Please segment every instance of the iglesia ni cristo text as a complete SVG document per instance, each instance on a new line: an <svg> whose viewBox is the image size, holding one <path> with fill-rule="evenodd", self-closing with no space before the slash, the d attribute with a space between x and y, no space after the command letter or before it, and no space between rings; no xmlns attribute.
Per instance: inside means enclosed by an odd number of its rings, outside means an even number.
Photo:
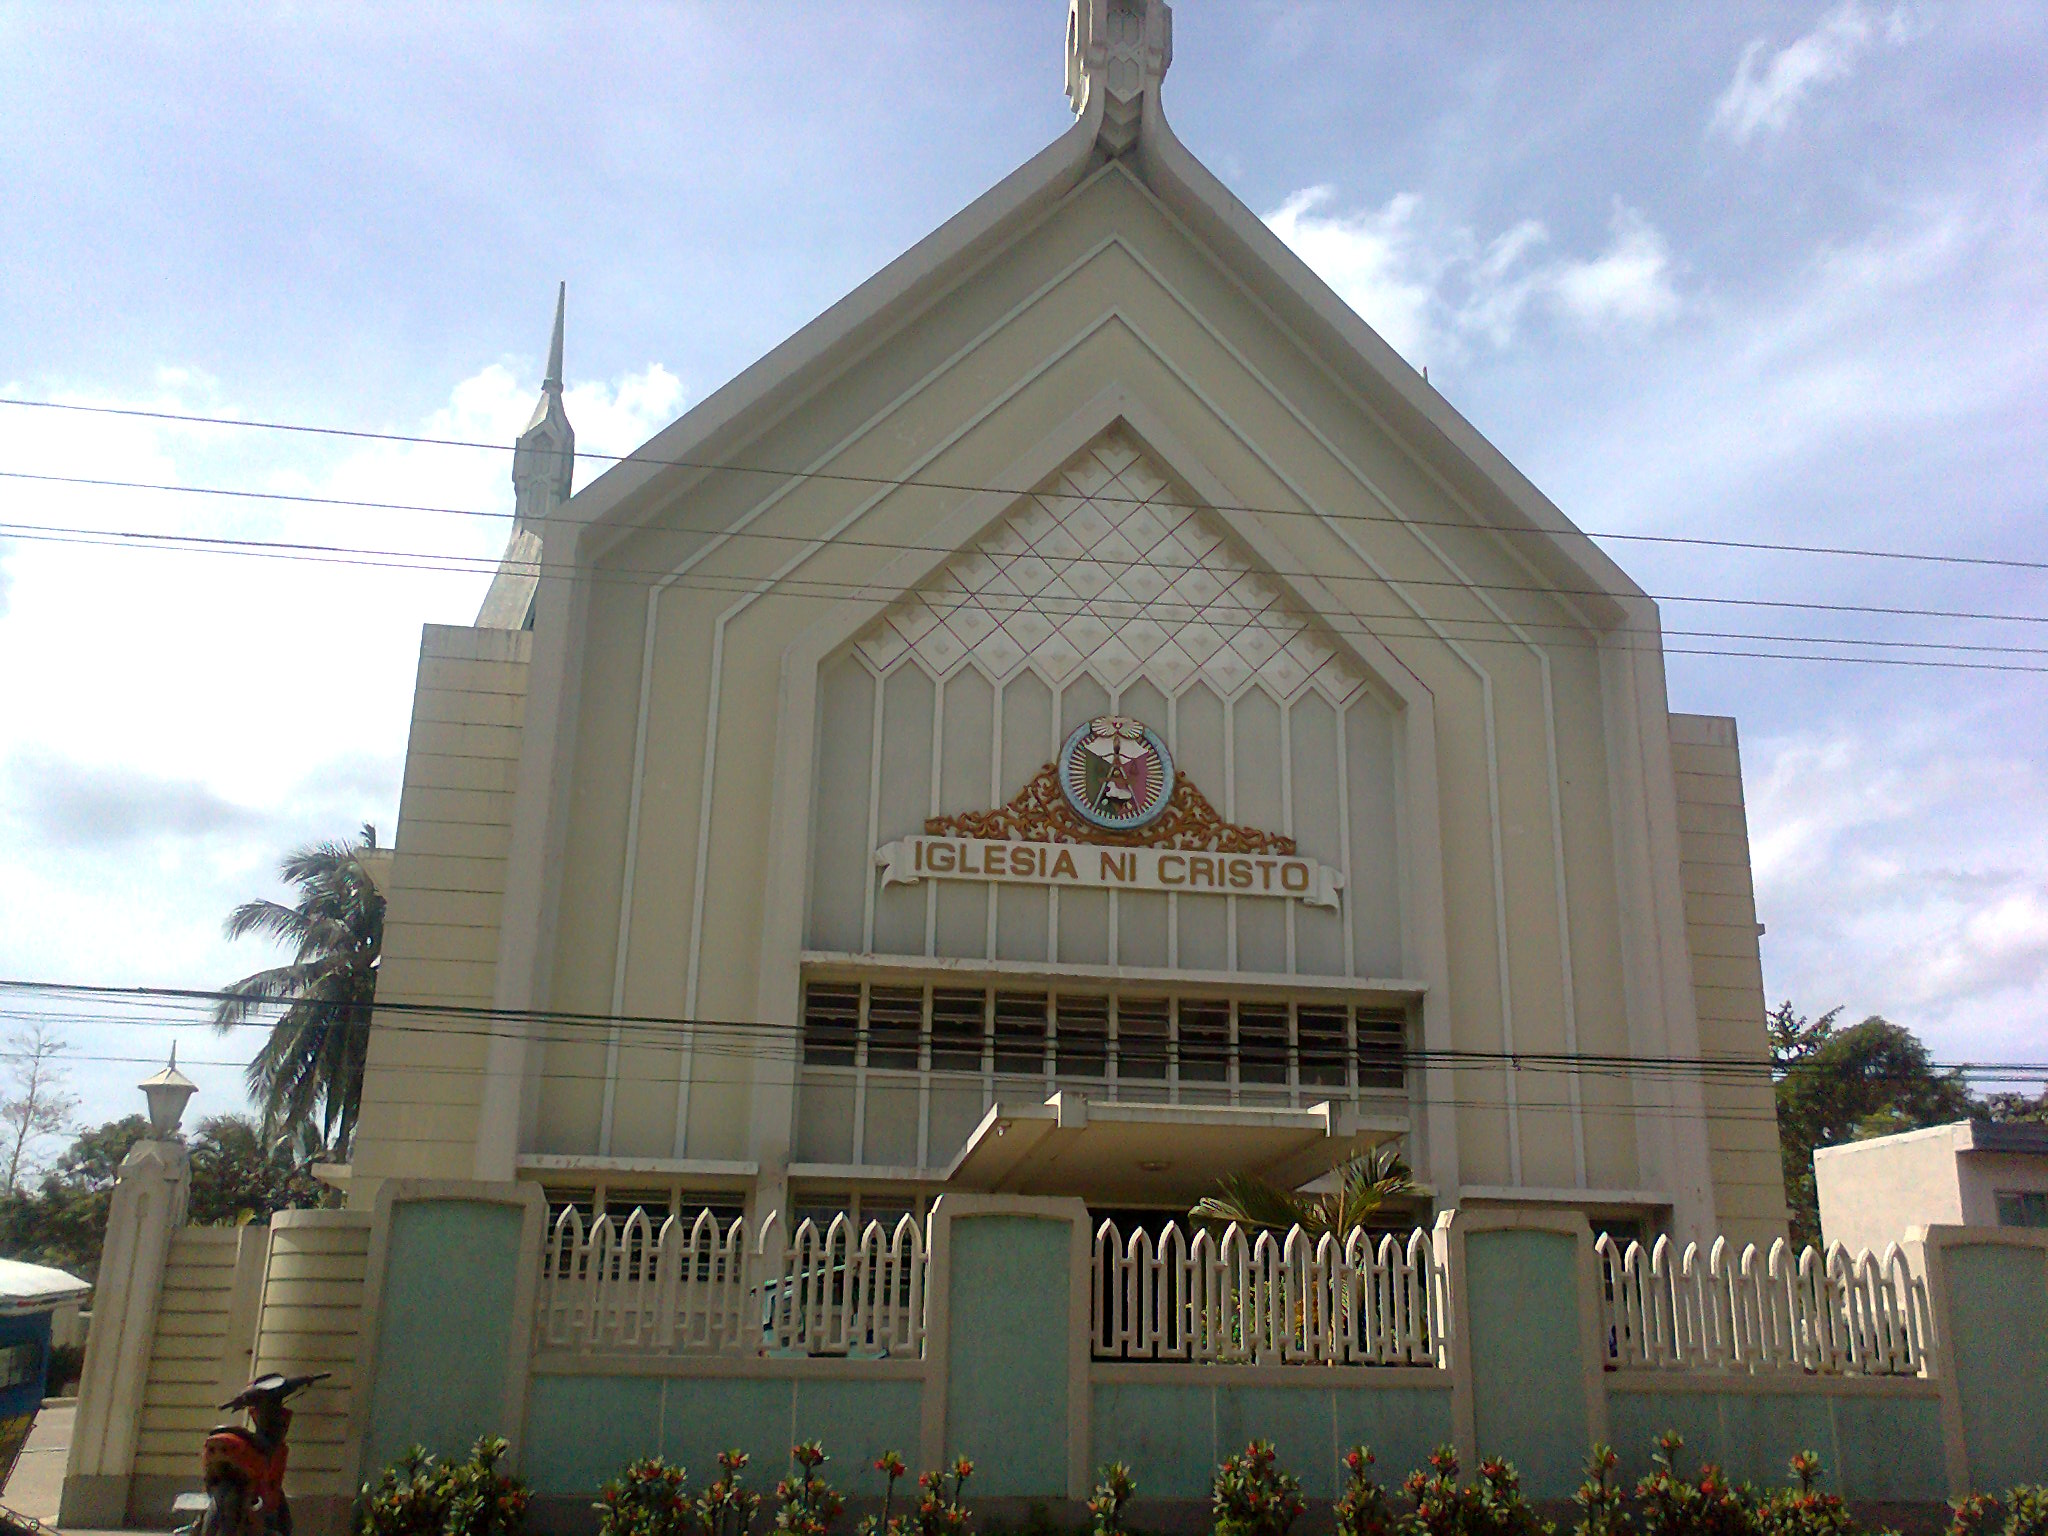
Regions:
<svg viewBox="0 0 2048 1536"><path fill-rule="evenodd" d="M1735 723L1669 711L1658 607L1176 140L1161 106L1172 19L1162 0L1073 0L1065 75L1075 124L1028 163L700 405L573 494L559 310L548 382L516 457L517 527L475 627L428 629L422 651L350 1205L395 1179L539 1182L556 1209L919 1212L948 1190L1077 1196L1123 1218L1184 1210L1228 1171L1302 1186L1376 1146L1397 1145L1419 1184L1402 1224L1457 1206L1565 1205L1630 1233L1765 1240L1785 1230Z"/></svg>

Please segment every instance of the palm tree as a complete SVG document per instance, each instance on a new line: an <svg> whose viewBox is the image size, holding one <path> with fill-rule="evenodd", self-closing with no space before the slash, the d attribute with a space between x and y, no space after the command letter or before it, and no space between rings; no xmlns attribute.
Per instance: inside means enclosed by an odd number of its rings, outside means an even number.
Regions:
<svg viewBox="0 0 2048 1536"><path fill-rule="evenodd" d="M1383 1146L1372 1154L1351 1160L1339 1170L1336 1188L1314 1195L1283 1188L1251 1174L1232 1174L1219 1179L1215 1192L1199 1201L1190 1212L1192 1219L1214 1228L1234 1223L1247 1231L1270 1230L1283 1233L1298 1225L1312 1242L1329 1233L1341 1241L1353 1230L1366 1224L1385 1202L1414 1193L1411 1171L1393 1146Z"/></svg>
<svg viewBox="0 0 2048 1536"><path fill-rule="evenodd" d="M269 1037L247 1068L247 1082L262 1110L265 1136L291 1135L312 1127L336 1159L346 1158L357 1120L386 905L364 860L377 851L376 828L365 823L354 845L331 840L293 850L280 864L281 877L300 892L295 906L259 899L238 905L224 925L230 939L261 933L292 951L290 963L252 974L228 986L212 1017L217 1031L231 1030L272 1004L286 1005L271 1025Z"/></svg>

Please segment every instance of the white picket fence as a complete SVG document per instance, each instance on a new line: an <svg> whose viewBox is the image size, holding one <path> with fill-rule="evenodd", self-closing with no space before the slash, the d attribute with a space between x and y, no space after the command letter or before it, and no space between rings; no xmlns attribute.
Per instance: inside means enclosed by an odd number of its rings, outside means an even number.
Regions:
<svg viewBox="0 0 2048 1536"><path fill-rule="evenodd" d="M1204 1230L1190 1238L1176 1225L1167 1225L1157 1238L1141 1229L1125 1240L1113 1222L1104 1221L1094 1241L1093 1352L1098 1359L1268 1364L1441 1365L1446 1294L1429 1233L1417 1228L1406 1240L1356 1229L1342 1240L1330 1234L1313 1241L1297 1226L1283 1236L1263 1231L1252 1237L1233 1223L1220 1237Z"/></svg>
<svg viewBox="0 0 2048 1536"><path fill-rule="evenodd" d="M1619 1369L1710 1369L1878 1376L1923 1375L1932 1331L1925 1282L1911 1272L1896 1244L1880 1257L1867 1252L1853 1257L1839 1244L1825 1255L1812 1246L1797 1255L1782 1238L1764 1254L1750 1244L1737 1257L1725 1238L1717 1238L1703 1261L1695 1243L1678 1256L1666 1237L1647 1250L1632 1242L1624 1252L1605 1234L1595 1243L1601 1266L1603 1316L1609 1360Z"/></svg>
<svg viewBox="0 0 2048 1536"><path fill-rule="evenodd" d="M843 1212L822 1229L807 1218L784 1241L779 1217L771 1215L751 1242L744 1217L721 1224L710 1210L655 1221L637 1207L622 1223L605 1214L586 1226L581 1213L569 1207L553 1223L543 1264L536 1322L539 1348L647 1355L691 1354L915 1357L923 1353L926 1268L925 1228L907 1215L891 1231L874 1221L858 1232Z"/></svg>

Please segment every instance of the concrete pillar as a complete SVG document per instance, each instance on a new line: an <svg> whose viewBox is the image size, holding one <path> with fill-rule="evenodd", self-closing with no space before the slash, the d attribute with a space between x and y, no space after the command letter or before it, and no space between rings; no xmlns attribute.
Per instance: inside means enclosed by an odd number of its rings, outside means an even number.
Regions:
<svg viewBox="0 0 2048 1536"><path fill-rule="evenodd" d="M975 1461L974 1492L984 1497L1043 1496L1058 1487L1071 1499L1087 1498L1090 1475L1090 1320L1092 1245L1087 1209L1081 1200L947 1193L937 1201L932 1212L926 1348L928 1367L923 1405L922 1463L936 1468L963 1454Z"/></svg>
<svg viewBox="0 0 2048 1536"><path fill-rule="evenodd" d="M546 1223L546 1199L537 1183L387 1180L379 1188L368 1258L362 1332L363 1373L357 1388L361 1465L352 1476L371 1477L416 1443L443 1457L460 1457L480 1435L499 1434L510 1440L516 1466L523 1426L535 1298Z"/></svg>
<svg viewBox="0 0 2048 1536"><path fill-rule="evenodd" d="M1933 1373L1942 1385L1942 1420L1951 1495L2004 1491L2015 1484L2048 1482L2048 1311L2048 1231L1940 1225L1911 1231L1905 1245L1914 1268L1926 1277L1934 1336Z"/></svg>
<svg viewBox="0 0 2048 1536"><path fill-rule="evenodd" d="M59 1524L73 1528L118 1528L126 1521L141 1408L153 1346L158 1303L172 1236L184 1222L189 1184L189 1152L174 1136L137 1142L122 1163L115 1186L96 1285L78 1408L60 1503Z"/></svg>
<svg viewBox="0 0 2048 1536"><path fill-rule="evenodd" d="M1598 1276L1588 1223L1581 1212L1563 1209L1499 1209L1464 1207L1439 1215L1434 1234L1439 1261L1448 1268L1454 1443L1468 1474L1482 1456L1509 1459L1519 1470L1528 1496L1544 1499L1565 1499L1578 1486L1591 1444L1608 1439L1607 1407L1601 1355Z"/></svg>

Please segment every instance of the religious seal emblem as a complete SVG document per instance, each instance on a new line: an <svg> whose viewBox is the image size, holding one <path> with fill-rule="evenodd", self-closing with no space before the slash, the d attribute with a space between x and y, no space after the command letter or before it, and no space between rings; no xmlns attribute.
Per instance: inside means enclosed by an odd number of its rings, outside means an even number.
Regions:
<svg viewBox="0 0 2048 1536"><path fill-rule="evenodd" d="M1093 718L1073 731L1062 748L1059 780L1067 804L1084 822L1107 831L1124 832L1144 828L1166 810L1175 786L1175 771L1167 747L1158 734L1134 718L1110 715Z"/></svg>

